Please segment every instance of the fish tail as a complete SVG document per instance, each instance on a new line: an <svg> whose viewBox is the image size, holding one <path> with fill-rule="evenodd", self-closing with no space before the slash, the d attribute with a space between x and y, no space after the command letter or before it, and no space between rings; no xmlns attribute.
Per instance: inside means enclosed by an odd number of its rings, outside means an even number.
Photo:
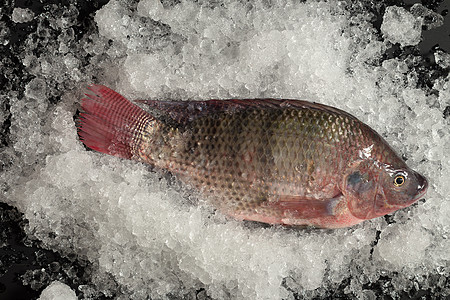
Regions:
<svg viewBox="0 0 450 300"><path fill-rule="evenodd" d="M90 85L88 88L89 91L82 100L81 106L83 111L80 115L78 126L80 139L87 147L100 152L120 157L130 159L134 156L133 149L136 149L137 137L140 129L150 120L154 119L151 115L146 112L136 105L132 103L123 96L107 87L100 85Z"/></svg>

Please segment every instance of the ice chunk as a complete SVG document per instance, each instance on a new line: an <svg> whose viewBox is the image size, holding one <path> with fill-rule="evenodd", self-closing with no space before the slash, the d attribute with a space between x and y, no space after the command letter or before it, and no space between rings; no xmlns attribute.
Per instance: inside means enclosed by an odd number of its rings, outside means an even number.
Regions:
<svg viewBox="0 0 450 300"><path fill-rule="evenodd" d="M12 16L11 18L13 22L18 23L25 23L31 21L34 17L34 12L31 10L27 8L14 8L13 13L12 11Z"/></svg>
<svg viewBox="0 0 450 300"><path fill-rule="evenodd" d="M5 22L0 22L0 44L5 46L9 43L9 39L10 31L8 27L7 27Z"/></svg>
<svg viewBox="0 0 450 300"><path fill-rule="evenodd" d="M395 6L390 6L386 8L385 13L383 17L383 22L381 26L381 30L383 35L386 39L393 43L398 43L402 46L409 46L416 45L420 42L421 38L421 27L422 23L421 20L413 15L405 9L401 7Z"/></svg>
<svg viewBox="0 0 450 300"><path fill-rule="evenodd" d="M449 68L450 66L450 54L445 52L441 50L437 50L434 54L435 60L437 64L443 68Z"/></svg>
<svg viewBox="0 0 450 300"><path fill-rule="evenodd" d="M137 7L138 13L144 16L148 15L149 16L154 20L159 21L161 18L165 13L164 8L161 2L159 1L139 1L139 3Z"/></svg>
<svg viewBox="0 0 450 300"><path fill-rule="evenodd" d="M77 298L75 293L70 287L65 284L58 281L53 281L50 285L43 290L40 296L39 300L76 300Z"/></svg>
<svg viewBox="0 0 450 300"><path fill-rule="evenodd" d="M416 3L411 7L410 11L416 18L420 20L425 29L428 30L442 26L444 23L444 18L442 15L435 12L423 6L422 4Z"/></svg>
<svg viewBox="0 0 450 300"><path fill-rule="evenodd" d="M431 236L419 223L415 223L413 227L409 226L409 230L405 231L397 226L390 226L384 230L375 249L375 257L390 264L385 268L390 270L393 266L397 270L402 270L402 268L419 264L423 262L426 254L426 249L430 246L431 240Z"/></svg>
<svg viewBox="0 0 450 300"><path fill-rule="evenodd" d="M45 99L46 95L46 91L47 87L45 82L43 79L39 78L34 78L36 79L31 80L26 87L25 94L26 96L34 99L39 100Z"/></svg>

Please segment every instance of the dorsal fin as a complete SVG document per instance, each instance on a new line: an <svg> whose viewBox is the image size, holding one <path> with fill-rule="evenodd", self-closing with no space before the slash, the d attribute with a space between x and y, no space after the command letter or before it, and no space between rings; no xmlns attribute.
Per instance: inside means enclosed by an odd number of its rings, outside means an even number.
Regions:
<svg viewBox="0 0 450 300"><path fill-rule="evenodd" d="M157 117L163 118L168 116L174 121L178 123L186 123L208 114L220 112L234 112L238 110L243 110L255 108L264 109L281 109L291 107L299 109L308 109L325 111L342 115L355 119L352 115L339 109L318 103L300 100L282 99L236 99L218 100L196 101L170 101L148 100L136 100L136 102L146 104L153 113L161 114Z"/></svg>

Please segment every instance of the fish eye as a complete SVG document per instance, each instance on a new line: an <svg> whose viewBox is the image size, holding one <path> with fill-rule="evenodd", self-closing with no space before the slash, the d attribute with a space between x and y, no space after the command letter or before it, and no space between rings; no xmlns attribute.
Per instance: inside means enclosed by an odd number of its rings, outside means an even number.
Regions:
<svg viewBox="0 0 450 300"><path fill-rule="evenodd" d="M400 187L401 186L405 183L406 179L404 175L399 174L394 177L394 181L393 182L396 187Z"/></svg>

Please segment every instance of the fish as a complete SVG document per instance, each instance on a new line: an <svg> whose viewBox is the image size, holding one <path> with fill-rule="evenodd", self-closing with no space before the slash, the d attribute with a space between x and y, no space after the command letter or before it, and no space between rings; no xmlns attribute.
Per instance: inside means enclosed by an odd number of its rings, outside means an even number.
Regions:
<svg viewBox="0 0 450 300"><path fill-rule="evenodd" d="M77 127L80 139L87 148L103 153L148 164L157 169L169 172L181 181L199 191L200 195L218 211L235 219L277 224L323 228L339 228L352 226L366 220L377 218L409 206L424 196L429 183L425 177L407 166L405 162L382 137L367 125L343 110L322 104L300 100L278 99L241 99L190 101L137 100L133 103L115 91L103 85L91 84L81 101L81 111Z"/></svg>

